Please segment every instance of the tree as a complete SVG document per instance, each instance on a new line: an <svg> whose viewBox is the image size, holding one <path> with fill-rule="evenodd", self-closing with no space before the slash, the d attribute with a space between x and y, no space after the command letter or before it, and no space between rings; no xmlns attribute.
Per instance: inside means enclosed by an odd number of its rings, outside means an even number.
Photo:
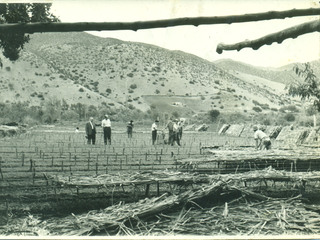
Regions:
<svg viewBox="0 0 320 240"><path fill-rule="evenodd" d="M305 63L303 68L302 68L297 65L295 65L293 69L295 72L300 78L290 83L288 89L289 94L293 96L297 96L301 98L301 100L309 100L312 102L314 109L318 112L320 112L320 84L319 80L313 72L312 67L311 69L310 63ZM314 123L316 123L316 120L314 120ZM315 119L315 115L314 113L314 117Z"/></svg>
<svg viewBox="0 0 320 240"><path fill-rule="evenodd" d="M310 8L308 9L295 9L284 11L272 11L261 13L254 13L237 15L204 17L167 19L151 21L123 22L104 22L100 23L90 22L64 23L40 23L18 24L12 24L0 25L0 32L18 32L22 33L49 32L61 32L84 31L97 31L128 30L136 31L140 29L146 29L170 27L178 26L191 25L195 26L211 24L225 24L238 23L276 19L283 19L292 17L320 15L320 8ZM228 45L221 43L217 45L216 52L221 53L225 50L239 50L243 48L248 47L255 49L255 50L264 45L269 45L275 42L282 43L282 41L288 38L295 38L301 35L313 32L320 32L320 23L318 20L312 21L289 28L276 33L270 34L258 39L250 41L246 41Z"/></svg>
<svg viewBox="0 0 320 240"><path fill-rule="evenodd" d="M10 4L0 3L0 26L2 25L14 23L19 23L42 22L57 22L60 20L50 13L51 4L37 3L32 3L24 4L20 3ZM19 31L15 32L2 33L0 35L0 46L3 50L3 55L12 61L19 59L19 54L25 43L29 42L29 36L23 32Z"/></svg>
<svg viewBox="0 0 320 240"><path fill-rule="evenodd" d="M217 110L211 109L213 110L211 110L208 112L210 120L213 122L216 121L216 120L220 114L221 113Z"/></svg>

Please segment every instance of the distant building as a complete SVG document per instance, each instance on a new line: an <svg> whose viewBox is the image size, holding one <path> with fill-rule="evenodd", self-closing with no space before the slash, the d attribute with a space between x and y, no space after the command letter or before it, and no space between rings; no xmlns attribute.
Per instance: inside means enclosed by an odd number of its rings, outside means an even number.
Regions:
<svg viewBox="0 0 320 240"><path fill-rule="evenodd" d="M180 102L173 102L172 105L175 106L183 107L186 105Z"/></svg>

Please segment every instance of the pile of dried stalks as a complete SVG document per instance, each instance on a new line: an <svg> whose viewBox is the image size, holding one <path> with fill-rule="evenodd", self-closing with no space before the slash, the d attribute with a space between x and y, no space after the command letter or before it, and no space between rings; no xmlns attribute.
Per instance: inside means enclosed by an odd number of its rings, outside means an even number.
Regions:
<svg viewBox="0 0 320 240"><path fill-rule="evenodd" d="M118 173L106 174L95 176L78 176L74 175L68 176L63 176L57 175L52 178L55 183L64 186L88 186L95 187L99 186L128 185L137 185L151 183L160 182L176 182L178 181L191 182L189 181L196 182L208 181L208 177L205 175L185 173L172 171L158 171L132 172L123 173L125 172Z"/></svg>
<svg viewBox="0 0 320 240"><path fill-rule="evenodd" d="M30 225L30 215L23 223L24 229L18 224L0 228L1 234L6 235L13 233L17 235L61 235L65 236L98 235L176 235L255 235L259 234L266 235L293 235L320 234L320 208L308 206L300 195L287 199L272 198L265 195L253 192L242 186L236 185L230 175L229 178L215 177L211 176L211 183L197 184L191 189L176 195L164 194L160 197L148 198L132 203L120 203L101 210L94 210L84 214L71 215L61 218L52 218L45 220L33 219ZM247 173L246 178L254 178L264 176L270 176L291 174L269 169ZM237 174L238 179L245 178L244 174ZM300 178L305 174L311 177L311 173L301 173ZM176 180L178 175L173 175Z"/></svg>

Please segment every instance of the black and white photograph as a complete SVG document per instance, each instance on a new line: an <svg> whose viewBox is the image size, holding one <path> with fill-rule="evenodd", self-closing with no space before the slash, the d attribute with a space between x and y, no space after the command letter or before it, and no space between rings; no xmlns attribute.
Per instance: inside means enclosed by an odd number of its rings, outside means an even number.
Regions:
<svg viewBox="0 0 320 240"><path fill-rule="evenodd" d="M0 238L11 239L242 239L320 239L320 2L316 0L77 0L1 0L0 5Z"/></svg>

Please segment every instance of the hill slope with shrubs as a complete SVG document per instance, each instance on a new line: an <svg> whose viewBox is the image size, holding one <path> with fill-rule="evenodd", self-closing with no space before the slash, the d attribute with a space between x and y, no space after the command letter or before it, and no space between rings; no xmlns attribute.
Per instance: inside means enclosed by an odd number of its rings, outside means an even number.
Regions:
<svg viewBox="0 0 320 240"><path fill-rule="evenodd" d="M265 112L276 111L282 107L296 102L286 95L285 85L271 79L265 74L261 74L261 69L250 66L251 72L238 69L245 69L241 63L231 65L219 63L213 63L190 54L179 51L172 51L152 45L132 42L126 42L115 39L97 37L86 33L44 33L42 34L32 34L30 42L26 45L19 60L14 63L5 60L0 77L0 88L7 93L0 96L0 100L7 103L20 102L27 103L31 106L42 106L58 99L68 106L79 104L92 105L97 107L103 105L109 109L138 110L144 112L153 111L173 113L177 111L185 115L190 115L208 111L214 109L226 112ZM280 72L289 70L277 70Z"/></svg>

